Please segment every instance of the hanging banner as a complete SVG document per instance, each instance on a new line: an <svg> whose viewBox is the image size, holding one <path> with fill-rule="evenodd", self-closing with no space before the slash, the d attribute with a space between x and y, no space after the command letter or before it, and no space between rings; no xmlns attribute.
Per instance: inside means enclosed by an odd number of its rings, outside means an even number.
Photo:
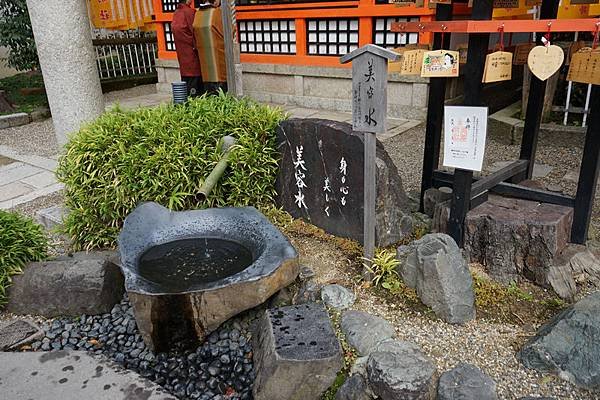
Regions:
<svg viewBox="0 0 600 400"><path fill-rule="evenodd" d="M436 50L432 51L424 52L421 73L421 77L457 77L459 74L459 54L457 51L445 50Z"/></svg>
<svg viewBox="0 0 600 400"><path fill-rule="evenodd" d="M444 106L444 153L443 166L464 169L474 171L481 171L483 163L487 130L487 125L488 107L449 106Z"/></svg>

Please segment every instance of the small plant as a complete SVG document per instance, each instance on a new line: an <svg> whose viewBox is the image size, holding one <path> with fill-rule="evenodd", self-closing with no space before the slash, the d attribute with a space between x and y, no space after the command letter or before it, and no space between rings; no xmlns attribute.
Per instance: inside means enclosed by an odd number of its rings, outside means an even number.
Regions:
<svg viewBox="0 0 600 400"><path fill-rule="evenodd" d="M477 307L487 307L499 303L505 302L507 298L507 292L506 288L499 284L483 277L476 273L472 273L474 291L475 293L475 301Z"/></svg>
<svg viewBox="0 0 600 400"><path fill-rule="evenodd" d="M512 296L516 297L517 299L527 301L533 301L534 299L533 295L530 293L526 292L517 286L516 282L513 281L508 287L507 289L507 293Z"/></svg>
<svg viewBox="0 0 600 400"><path fill-rule="evenodd" d="M0 308L6 304L7 300L7 289L11 282L11 276L21 273L23 267L27 262L43 260L47 254L48 241L42 227L29 218L13 213L0 210Z"/></svg>
<svg viewBox="0 0 600 400"><path fill-rule="evenodd" d="M394 251L387 249L376 250L376 253L372 260L362 259L366 262L363 263L364 267L370 271L373 275L372 281L376 287L382 284L391 278L399 278L396 269L400 262L396 259L396 255Z"/></svg>
<svg viewBox="0 0 600 400"><path fill-rule="evenodd" d="M0 0L0 46L7 47L9 52L6 64L20 71L26 71L39 68L39 62L30 19L27 7L26 0Z"/></svg>

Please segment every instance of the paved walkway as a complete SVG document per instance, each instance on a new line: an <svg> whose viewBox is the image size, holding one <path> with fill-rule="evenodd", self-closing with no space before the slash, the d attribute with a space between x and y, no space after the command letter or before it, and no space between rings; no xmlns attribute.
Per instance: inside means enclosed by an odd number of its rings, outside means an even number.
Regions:
<svg viewBox="0 0 600 400"><path fill-rule="evenodd" d="M63 189L63 185L57 182L54 172L57 165L57 160L33 155L24 155L9 147L0 145L0 209L9 209L21 204L26 203L41 197L49 195ZM145 95L123 99L108 103L105 108L109 109L117 103L124 109L134 109L140 107L154 107L171 101L171 96L167 94L154 93ZM351 113L346 113L303 108L290 105L272 105L281 107L293 117L300 118L319 118L340 121L351 122ZM388 118L388 129L386 133L378 135L378 139L383 141L400 134L418 125L422 121Z"/></svg>

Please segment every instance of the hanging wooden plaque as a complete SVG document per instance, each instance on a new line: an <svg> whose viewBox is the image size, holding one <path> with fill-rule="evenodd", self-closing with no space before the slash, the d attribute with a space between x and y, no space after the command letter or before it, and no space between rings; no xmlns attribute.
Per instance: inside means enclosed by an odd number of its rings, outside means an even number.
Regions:
<svg viewBox="0 0 600 400"><path fill-rule="evenodd" d="M459 63L462 64L466 64L468 59L468 44L464 43L457 46L457 50L459 53Z"/></svg>
<svg viewBox="0 0 600 400"><path fill-rule="evenodd" d="M583 48L573 55L567 77L568 81L598 85L600 84L600 49L593 50L590 48Z"/></svg>
<svg viewBox="0 0 600 400"><path fill-rule="evenodd" d="M521 44L517 44L514 51L513 62L514 65L523 65L527 63L528 56L530 51L535 47L535 43L523 43Z"/></svg>
<svg viewBox="0 0 600 400"><path fill-rule="evenodd" d="M561 66L564 60L564 52L561 47L554 45L548 46L535 46L530 52L528 58L528 65L532 73L540 80L545 81L557 72Z"/></svg>
<svg viewBox="0 0 600 400"><path fill-rule="evenodd" d="M496 8L519 8L519 0L494 0L493 3L493 7Z"/></svg>
<svg viewBox="0 0 600 400"><path fill-rule="evenodd" d="M432 51L424 52L421 73L421 77L457 77L459 74L459 54L457 51L445 50L436 50Z"/></svg>
<svg viewBox="0 0 600 400"><path fill-rule="evenodd" d="M592 4L598 4L600 1L600 0L571 0L570 3L571 5L575 5Z"/></svg>
<svg viewBox="0 0 600 400"><path fill-rule="evenodd" d="M420 49L415 50L408 50L403 53L403 57L401 62L400 75L420 75L423 61L424 54L428 51Z"/></svg>
<svg viewBox="0 0 600 400"><path fill-rule="evenodd" d="M540 0L525 0L525 5L528 6L535 6L540 5L542 1Z"/></svg>
<svg viewBox="0 0 600 400"><path fill-rule="evenodd" d="M482 82L486 83L510 80L512 79L512 62L513 54L509 52L499 51L487 55L484 70Z"/></svg>

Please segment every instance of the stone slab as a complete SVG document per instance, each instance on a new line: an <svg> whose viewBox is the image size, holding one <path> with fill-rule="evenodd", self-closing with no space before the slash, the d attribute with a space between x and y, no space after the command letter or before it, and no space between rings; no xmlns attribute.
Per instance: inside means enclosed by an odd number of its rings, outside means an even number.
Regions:
<svg viewBox="0 0 600 400"><path fill-rule="evenodd" d="M40 189L36 189L30 192L20 196L4 201L0 201L0 209L4 210L12 208L20 204L26 203L36 199L42 197L55 193L63 189L64 185L61 183L57 183Z"/></svg>
<svg viewBox="0 0 600 400"><path fill-rule="evenodd" d="M338 372L343 366L342 349L333 330L327 313L322 305L314 303L283 307L267 310L257 326L257 331L254 337L254 361L257 374L253 389L254 400L289 399L318 400L322 394L334 381Z"/></svg>
<svg viewBox="0 0 600 400"><path fill-rule="evenodd" d="M67 210L65 207L59 206L54 206L40 210L36 214L36 220L48 229L51 229L57 226L62 224L63 218L66 216Z"/></svg>
<svg viewBox="0 0 600 400"><path fill-rule="evenodd" d="M11 320L0 325L0 351L19 348L20 346L28 343L44 335L43 331L36 325L28 321L19 319L15 320Z"/></svg>
<svg viewBox="0 0 600 400"><path fill-rule="evenodd" d="M57 351L53 352L0 353L0 392L3 398L13 400L29 400L33 399L60 400L175 400L176 398L164 392L162 388L150 381L129 370L124 370L103 358L90 356L87 352L75 351Z"/></svg>
<svg viewBox="0 0 600 400"><path fill-rule="evenodd" d="M7 201L26 194L32 192L34 189L31 187L20 182L13 182L8 184L0 186L0 202Z"/></svg>
<svg viewBox="0 0 600 400"><path fill-rule="evenodd" d="M30 176L21 180L21 182L38 189L46 187L57 183L56 177L54 173L49 171L43 171L35 175Z"/></svg>
<svg viewBox="0 0 600 400"><path fill-rule="evenodd" d="M548 165L535 163L532 175L532 179L544 178L550 174L553 171L553 167ZM514 161L500 161L493 164L489 168L491 172L495 172L505 167Z"/></svg>
<svg viewBox="0 0 600 400"><path fill-rule="evenodd" d="M44 171L43 170L31 165L23 164L13 168L12 168L4 172L0 176L0 186L8 184L28 177L39 173Z"/></svg>

